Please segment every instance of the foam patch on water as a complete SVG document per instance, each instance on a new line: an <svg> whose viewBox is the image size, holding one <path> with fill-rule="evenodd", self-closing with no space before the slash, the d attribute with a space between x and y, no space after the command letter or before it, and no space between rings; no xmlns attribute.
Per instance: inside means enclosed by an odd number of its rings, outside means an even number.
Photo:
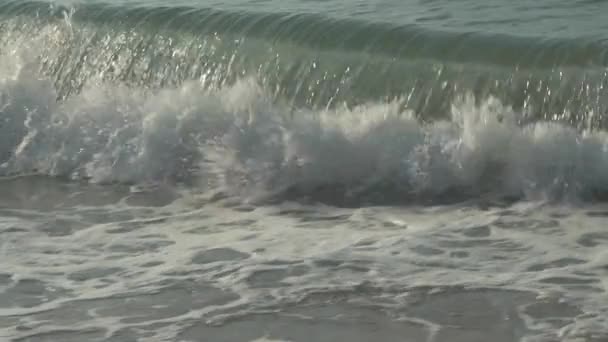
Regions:
<svg viewBox="0 0 608 342"><path fill-rule="evenodd" d="M221 88L208 89L193 81L174 88L150 90L92 82L79 93L59 103L52 83L37 73L37 64L18 54L2 56L0 72L0 108L4 122L0 129L0 174L7 175L34 173L102 183L115 182L135 184L185 182L199 188L252 197L281 193L341 202L380 198L396 200L489 194L522 197L589 197L603 193L608 185L608 138L604 131L580 130L555 122L539 122L520 125L521 116L491 97L478 104L472 97L464 97L453 104L451 120L425 124L417 120L412 112L400 110L399 102L371 103L352 108L341 107L315 111L291 108L275 101L254 79L246 78Z"/></svg>
<svg viewBox="0 0 608 342"><path fill-rule="evenodd" d="M605 205L581 209L522 202L508 208L479 209L462 205L419 208L372 207L347 209L289 203L265 207L187 206L183 199L164 207L137 207L114 204L86 206L77 202L55 207L49 212L24 210L19 202L2 205L0 228L3 265L0 278L0 336L28 341L130 341L140 339L192 341L217 340L248 342L258 340L331 342L340 341L401 340L405 335L416 341L465 342L494 338L500 342L601 341L606 339L606 278L604 245L608 238L604 231Z"/></svg>

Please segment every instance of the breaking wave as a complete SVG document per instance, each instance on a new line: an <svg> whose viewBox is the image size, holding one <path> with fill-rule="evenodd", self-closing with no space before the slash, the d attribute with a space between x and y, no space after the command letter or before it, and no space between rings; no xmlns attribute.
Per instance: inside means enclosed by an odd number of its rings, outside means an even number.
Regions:
<svg viewBox="0 0 608 342"><path fill-rule="evenodd" d="M275 100L256 78L245 78L216 89L206 89L198 82L184 82L181 86L150 90L111 84L95 84L60 102L52 81L39 76L36 65L21 56L18 60L3 60L0 82L0 113L3 119L0 128L0 173L4 176L36 173L49 176L103 183L114 182L140 184L165 182L186 184L205 190L249 197L256 197L281 194L347 204L361 201L380 202L409 201L421 199L463 198L487 194L520 198L540 196L555 198L566 196L595 197L608 188L608 134L591 128L579 129L557 122L540 121L522 124L522 115L492 97L477 102L472 95L463 96L452 104L449 119L422 123L412 111L404 110L398 101L372 102L352 107L342 106L318 110L293 107Z"/></svg>
<svg viewBox="0 0 608 342"><path fill-rule="evenodd" d="M319 31L303 29L326 25L328 29L345 29L349 22L312 17L292 18L277 14L256 16L190 9L121 9L85 5L71 9L31 1L23 5L12 1L0 3L2 49L0 56L0 175L5 177L35 174L96 183L181 184L200 191L244 198L307 198L339 204L384 203L457 200L487 196L514 199L534 197L600 199L608 188L608 144L604 114L608 108L605 89L606 75L601 59L587 63L585 58L605 57L603 45L597 45L598 51L571 55L584 58L578 61L558 57L548 44L532 55L554 55L561 62L525 63L520 59L504 60L467 58L480 53L470 41L441 36L461 55L412 55L406 47L395 52L380 48L408 32L406 28L376 30L376 36L352 40L360 45L311 44L316 38L331 39ZM258 28L269 22L285 26L281 37L265 36ZM188 29L176 24L182 20L191 24Z"/></svg>

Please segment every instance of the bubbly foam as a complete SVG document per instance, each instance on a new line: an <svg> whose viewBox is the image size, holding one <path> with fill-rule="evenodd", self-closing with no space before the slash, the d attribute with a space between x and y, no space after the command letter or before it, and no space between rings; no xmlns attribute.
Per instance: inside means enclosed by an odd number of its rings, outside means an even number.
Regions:
<svg viewBox="0 0 608 342"><path fill-rule="evenodd" d="M266 60L277 51L216 36L217 45L183 36L179 43L152 31L124 33L136 22L114 28L115 21L77 19L30 18L26 15L0 24L5 48L0 51L0 177L0 257L0 337L32 341L232 340L237 341L357 341L410 339L437 342L497 339L504 342L605 341L607 335L606 204L548 205L543 201L520 201L508 206L447 205L371 206L365 204L497 198L558 199L601 198L607 185L606 132L597 129L571 126L560 121L534 121L540 116L522 113L497 98L455 89L470 69L456 65L441 71L416 75L409 79L425 102L451 105L449 119L402 109L417 107L413 102L366 100L390 97L384 89L352 89L370 80L355 69L367 69L385 84L417 66L391 69L379 55L364 62L341 61L348 53L332 55L346 71L338 74L316 51L277 45L283 69L273 84L265 78L276 65ZM598 118L590 109L605 106L597 80L575 71L531 71L515 82L507 70L503 79L488 77L517 94L536 88L542 100L561 108L579 108L581 113L555 113L558 118ZM337 95L325 109L315 109L318 101L295 101L273 86L287 79L298 93L334 95L340 90L350 101L342 106ZM289 202L293 198L359 206L351 208ZM220 200L212 202L181 192L184 187ZM517 88L527 78L555 82L544 88L533 83ZM240 199L281 199L269 206ZM487 75L482 71L468 80L475 85ZM244 66L261 71L249 78ZM91 19L103 11L89 10ZM43 177L19 177L33 172ZM445 87L442 77L454 83Z"/></svg>
<svg viewBox="0 0 608 342"><path fill-rule="evenodd" d="M450 191L475 195L487 193L514 196L584 197L601 193L608 184L608 140L605 131L580 130L555 122L535 122L520 126L520 115L492 97L478 104L471 95L453 103L451 119L422 124L411 111L402 111L398 102L375 102L350 108L340 107L323 110L292 108L272 99L254 78L247 78L217 89L207 89L197 82L187 82L178 87L149 90L118 85L91 82L78 94L60 102L52 83L38 74L35 63L16 55L3 56L0 86L4 124L0 127L2 140L0 145L1 171L4 176L34 172L46 175L96 182L122 182L139 184L177 181L193 183L202 188L254 196L262 194L288 192L304 195L318 194L320 188L329 189L343 198L359 198L381 190L396 199L443 196Z"/></svg>
<svg viewBox="0 0 608 342"><path fill-rule="evenodd" d="M162 208L126 206L122 203L87 206L76 200L70 205L61 196L74 197L88 186L78 186L75 192L54 191L43 197L54 197L52 211L26 210L20 201L3 202L0 227L4 265L0 278L0 335L16 339L117 341L134 340L138 337L160 340L198 341L202 339L240 341L334 341L337 336L349 341L396 340L408 336L424 342L471 341L471 331L477 340L496 336L503 342L580 341L604 341L606 336L606 282L604 242L608 240L603 223L607 214L605 205L577 208L523 202L504 208L479 209L466 205L427 207L366 207L353 209L283 203L278 205L228 208L211 204L194 208L179 200ZM317 335L309 336L313 324Z"/></svg>

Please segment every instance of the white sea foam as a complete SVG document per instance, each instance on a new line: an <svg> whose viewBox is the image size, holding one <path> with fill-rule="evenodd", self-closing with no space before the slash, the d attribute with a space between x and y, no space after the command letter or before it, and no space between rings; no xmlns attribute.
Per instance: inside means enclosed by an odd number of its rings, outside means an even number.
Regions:
<svg viewBox="0 0 608 342"><path fill-rule="evenodd" d="M0 129L1 173L5 175L35 172L47 175L89 180L95 182L123 182L136 183L184 181L241 194L272 193L290 189L306 194L322 186L344 186L352 196L383 184L406 197L413 194L436 196L455 189L476 194L486 192L498 194L540 196L587 195L605 190L608 184L608 137L604 131L580 130L555 122L540 122L519 126L519 114L492 97L477 105L472 96L464 96L453 104L451 120L423 124L410 112L400 110L399 103L370 103L351 108L339 107L323 110L293 109L273 100L253 78L247 78L218 89L205 89L197 82L187 82L178 87L155 90L136 89L120 85L91 82L79 93L59 102L52 82L37 74L37 66L21 56L4 55L0 75L1 111L4 122Z"/></svg>
<svg viewBox="0 0 608 342"><path fill-rule="evenodd" d="M606 335L605 272L603 257L605 206L585 206L583 210L521 201L507 209L482 210L465 205L437 207L362 207L352 209L284 203L273 206L243 205L236 210L212 203L201 207L198 198L184 197L163 208L137 207L137 201L111 201L122 196L141 196L143 205L158 203L157 193L124 193L121 186L96 187L89 194L85 183L68 189L53 182L30 185L17 179L4 181L0 227L5 238L0 250L5 263L0 278L7 303L0 314L10 320L0 333L14 338L116 340L148 334L159 340L198 340L202 337L239 335L231 340L253 341L264 336L277 340L308 340L310 322L323 325L314 341L341 340L365 341L409 335L435 341L470 341L468 332L478 329L479 312L492 313L482 333L512 341L525 335L524 341L574 340ZM581 131L556 123L518 124L518 114L491 97L479 104L468 96L453 104L451 120L422 124L412 113L400 111L399 103L371 103L353 108L338 107L324 110L290 109L267 95L254 79L244 79L220 89L206 90L194 81L175 88L154 91L101 83L88 85L80 93L58 103L52 83L37 75L35 64L15 63L18 67L4 70L0 82L3 124L1 136L4 174L39 173L95 182L157 183L184 180L196 188L219 190L247 197L294 187L305 194L325 185L343 184L354 194L384 184L401 195L441 196L452 188L542 196L583 195L606 186L606 133L599 131ZM452 317L463 317L459 329L453 330ZM51 211L27 211L39 203Z"/></svg>
<svg viewBox="0 0 608 342"><path fill-rule="evenodd" d="M6 30L4 49L0 50L0 176L39 173L46 177L0 178L0 337L23 341L313 341L317 342L410 340L439 342L500 341L603 341L607 340L606 204L565 205L523 200L509 206L439 205L338 207L285 201L271 205L226 201L210 202L189 194L176 195L175 181L186 183L187 188L247 198L279 193L330 199L332 195L364 200L380 195L390 199L437 199L462 194L476 198L482 194L526 196L530 198L582 198L603 192L608 185L608 135L600 130L578 130L558 122L531 122L494 97L477 99L465 94L452 103L450 119L424 124L397 102L368 102L356 107L340 106L320 110L287 105L257 77L244 77L217 87L203 78L163 88L159 80L183 80L152 56L171 56L172 66L183 66L177 46L161 37L134 59L149 36L129 36L120 31L105 35L96 24L82 26L62 17L60 24L15 26ZM58 72L51 80L39 72L41 63L48 63L44 72ZM152 70L156 81L138 87ZM130 85L116 81L137 72ZM83 182L62 182L49 175ZM236 56L219 51L214 57ZM115 74L104 81L104 71Z"/></svg>

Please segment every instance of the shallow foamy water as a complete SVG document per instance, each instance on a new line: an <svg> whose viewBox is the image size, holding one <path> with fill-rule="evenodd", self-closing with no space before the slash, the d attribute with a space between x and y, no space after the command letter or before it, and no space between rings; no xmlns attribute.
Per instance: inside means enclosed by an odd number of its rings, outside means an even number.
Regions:
<svg viewBox="0 0 608 342"><path fill-rule="evenodd" d="M603 341L608 338L605 249L601 247L608 239L603 223L608 213L606 205L578 207L523 202L506 207L474 203L449 206L371 207L352 209L290 203L256 206L222 200L210 202L198 196L161 188L142 192L119 186L76 185L42 178L20 178L1 182L3 189L23 189L0 197L0 252L3 262L0 279L0 335L4 340L27 341L379 341L558 341Z"/></svg>
<svg viewBox="0 0 608 342"><path fill-rule="evenodd" d="M608 232L604 226L608 215L608 85L606 32L600 2L553 0L551 6L467 1L292 1L234 1L229 4L197 1L56 1L0 0L0 279L0 341L139 341L320 342L341 341L480 342L608 342Z"/></svg>

